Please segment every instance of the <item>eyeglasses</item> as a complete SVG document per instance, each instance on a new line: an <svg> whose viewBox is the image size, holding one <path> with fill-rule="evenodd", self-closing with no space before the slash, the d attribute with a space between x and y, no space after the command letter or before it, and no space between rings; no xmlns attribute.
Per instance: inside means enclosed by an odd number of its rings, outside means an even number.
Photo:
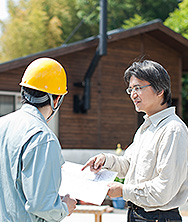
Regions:
<svg viewBox="0 0 188 222"><path fill-rule="evenodd" d="M132 92L133 91L137 93L140 93L140 90L146 87L151 86L151 84L143 86L136 86L132 88L130 87L126 89L127 94L129 94L129 96Z"/></svg>

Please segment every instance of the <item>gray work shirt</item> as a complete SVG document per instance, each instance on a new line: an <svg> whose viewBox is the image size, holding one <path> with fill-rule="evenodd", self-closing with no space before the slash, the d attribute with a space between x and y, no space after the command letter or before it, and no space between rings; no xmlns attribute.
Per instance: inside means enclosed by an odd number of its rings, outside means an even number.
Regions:
<svg viewBox="0 0 188 222"><path fill-rule="evenodd" d="M0 221L5 222L17 222L21 221L28 222L40 222L48 221L52 222L61 220L68 215L68 209L66 204L62 202L58 193L61 181L61 166L64 162L61 152L61 148L58 139L48 126L43 116L38 109L25 103L20 110L0 118Z"/></svg>

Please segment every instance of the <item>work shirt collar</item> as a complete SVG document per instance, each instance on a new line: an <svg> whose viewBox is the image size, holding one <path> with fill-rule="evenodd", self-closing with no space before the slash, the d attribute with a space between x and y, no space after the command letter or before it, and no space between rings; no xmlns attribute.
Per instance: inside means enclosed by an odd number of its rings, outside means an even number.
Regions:
<svg viewBox="0 0 188 222"><path fill-rule="evenodd" d="M21 110L28 113L33 116L37 118L41 121L45 123L47 126L47 122L42 114L36 107L29 104L23 104L21 108Z"/></svg>
<svg viewBox="0 0 188 222"><path fill-rule="evenodd" d="M146 115L143 117L145 120L145 122L149 122L155 127L157 127L158 124L165 119L174 114L175 114L175 107L170 107L168 108L167 108L151 116Z"/></svg>

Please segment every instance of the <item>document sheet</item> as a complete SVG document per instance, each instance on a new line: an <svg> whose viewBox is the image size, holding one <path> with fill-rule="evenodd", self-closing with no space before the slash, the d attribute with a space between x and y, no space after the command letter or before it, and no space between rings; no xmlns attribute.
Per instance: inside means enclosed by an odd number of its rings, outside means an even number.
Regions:
<svg viewBox="0 0 188 222"><path fill-rule="evenodd" d="M83 171L81 171L83 165L70 162L66 161L62 167L62 180L59 192L60 195L63 196L69 193L71 197L74 198L90 203L98 205L101 205L106 196L107 193L109 188L107 184L114 181L115 177L117 176L117 172L107 171L109 170L103 169L101 170L97 173L91 172L89 167L88 167Z"/></svg>

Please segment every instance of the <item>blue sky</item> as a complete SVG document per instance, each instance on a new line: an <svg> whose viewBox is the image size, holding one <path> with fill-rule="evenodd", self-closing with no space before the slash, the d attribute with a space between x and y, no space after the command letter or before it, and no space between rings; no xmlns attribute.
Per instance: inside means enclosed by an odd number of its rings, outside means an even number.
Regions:
<svg viewBox="0 0 188 222"><path fill-rule="evenodd" d="M0 20L3 20L7 18L8 17L7 6L6 8L7 4L7 0L0 0Z"/></svg>

